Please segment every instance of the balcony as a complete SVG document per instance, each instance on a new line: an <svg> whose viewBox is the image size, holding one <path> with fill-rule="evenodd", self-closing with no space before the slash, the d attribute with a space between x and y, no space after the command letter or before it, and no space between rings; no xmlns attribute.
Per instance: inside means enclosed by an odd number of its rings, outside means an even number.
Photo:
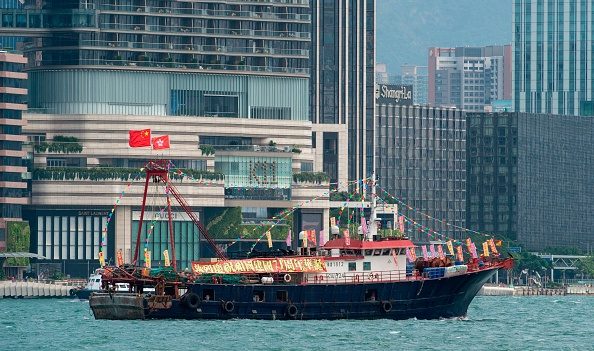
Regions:
<svg viewBox="0 0 594 351"><path fill-rule="evenodd" d="M272 152L277 153L293 153L294 148L289 146L281 147L274 146L246 145L209 145L216 151L224 151L255 152L263 152L268 153Z"/></svg>

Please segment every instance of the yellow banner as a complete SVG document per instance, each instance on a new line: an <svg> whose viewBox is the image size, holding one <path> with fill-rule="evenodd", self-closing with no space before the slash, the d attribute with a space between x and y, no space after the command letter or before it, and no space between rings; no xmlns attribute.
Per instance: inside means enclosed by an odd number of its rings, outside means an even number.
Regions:
<svg viewBox="0 0 594 351"><path fill-rule="evenodd" d="M456 247L457 251L457 257L458 261L462 262L464 261L463 254L462 246L458 246Z"/></svg>
<svg viewBox="0 0 594 351"><path fill-rule="evenodd" d="M454 251L453 244L451 240L450 240L446 243L448 248L449 254L453 256L454 255Z"/></svg>
<svg viewBox="0 0 594 351"><path fill-rule="evenodd" d="M325 261L323 257L297 257L293 258L283 257L277 258L263 258L236 260L232 260L213 262L192 262L192 269L194 273L203 274L231 274L254 273L269 273L292 272L306 272L310 273L326 271Z"/></svg>
<svg viewBox="0 0 594 351"><path fill-rule="evenodd" d="M144 250L144 259L145 263L144 264L145 268L151 268L151 251L149 251L146 247Z"/></svg>
<svg viewBox="0 0 594 351"><path fill-rule="evenodd" d="M171 264L168 251L167 249L163 251L164 263L165 266L168 267L171 265Z"/></svg>
<svg viewBox="0 0 594 351"><path fill-rule="evenodd" d="M102 267L106 266L105 265L105 259L104 255L102 251L99 251L98 256L101 268Z"/></svg>
<svg viewBox="0 0 594 351"><path fill-rule="evenodd" d="M488 240L489 246L493 254L497 255L498 253L494 239L490 239Z"/></svg>
<svg viewBox="0 0 594 351"><path fill-rule="evenodd" d="M331 227L336 226L336 221L335 217L331 217L330 219L330 223Z"/></svg>
<svg viewBox="0 0 594 351"><path fill-rule="evenodd" d="M117 252L116 258L117 260L117 266L122 266L124 263L122 250L120 248Z"/></svg>
<svg viewBox="0 0 594 351"><path fill-rule="evenodd" d="M489 247L487 242L484 242L483 245L483 253L485 257L488 257L489 255Z"/></svg>
<svg viewBox="0 0 594 351"><path fill-rule="evenodd" d="M268 247L271 248L272 248L273 244L272 243L271 233L270 231L266 231L266 235L268 243Z"/></svg>

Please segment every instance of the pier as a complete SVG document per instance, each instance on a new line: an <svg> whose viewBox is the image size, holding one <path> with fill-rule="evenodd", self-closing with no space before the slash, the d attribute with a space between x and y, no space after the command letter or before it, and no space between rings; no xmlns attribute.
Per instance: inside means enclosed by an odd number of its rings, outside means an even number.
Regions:
<svg viewBox="0 0 594 351"><path fill-rule="evenodd" d="M16 282L8 281L0 281L0 299L5 298L42 298L71 297L70 290L77 286L61 284L55 282L51 283L45 282L26 282L20 281Z"/></svg>
<svg viewBox="0 0 594 351"><path fill-rule="evenodd" d="M554 296L577 295L594 295L594 287L587 285L572 285L560 288L546 288L535 286L518 286L514 287L485 285L481 289L478 295L485 296Z"/></svg>

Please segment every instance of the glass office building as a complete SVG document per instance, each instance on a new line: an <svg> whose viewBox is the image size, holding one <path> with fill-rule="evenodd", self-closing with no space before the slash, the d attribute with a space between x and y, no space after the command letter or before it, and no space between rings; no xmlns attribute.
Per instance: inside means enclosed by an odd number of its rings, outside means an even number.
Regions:
<svg viewBox="0 0 594 351"><path fill-rule="evenodd" d="M594 107L593 93L594 87L594 67L592 39L593 31L592 1L587 0L513 0L513 53L514 57L513 102L515 111L522 112L594 116Z"/></svg>
<svg viewBox="0 0 594 351"><path fill-rule="evenodd" d="M463 111L453 109L411 106L401 106L389 104L378 104L377 148L376 171L379 187L416 210L411 210L401 205L398 210L423 226L451 238L461 238L463 234L458 227L465 227L466 185L466 120ZM406 223L406 234L416 241L428 241L427 232L419 231L419 227ZM430 220L426 215L436 218ZM452 224L447 226L444 222Z"/></svg>
<svg viewBox="0 0 594 351"><path fill-rule="evenodd" d="M591 149L594 144L594 120L588 117L521 113L468 113L467 117L468 133L467 147L468 153L467 222L470 229L496 234L502 234L523 243L530 251L556 247L572 247L584 250L594 244L594 220L591 215L594 210L592 175L594 171L594 154Z"/></svg>

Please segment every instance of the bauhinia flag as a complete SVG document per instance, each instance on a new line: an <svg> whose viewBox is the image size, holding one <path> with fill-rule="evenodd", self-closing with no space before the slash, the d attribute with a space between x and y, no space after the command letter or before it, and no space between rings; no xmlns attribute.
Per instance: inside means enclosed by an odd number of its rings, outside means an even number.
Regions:
<svg viewBox="0 0 594 351"><path fill-rule="evenodd" d="M154 150L166 149L170 148L170 143L168 134L164 136L160 136L152 138L152 145Z"/></svg>
<svg viewBox="0 0 594 351"><path fill-rule="evenodd" d="M129 146L132 147L140 147L151 146L151 133L150 129L144 129L142 130L130 130L129 133Z"/></svg>

